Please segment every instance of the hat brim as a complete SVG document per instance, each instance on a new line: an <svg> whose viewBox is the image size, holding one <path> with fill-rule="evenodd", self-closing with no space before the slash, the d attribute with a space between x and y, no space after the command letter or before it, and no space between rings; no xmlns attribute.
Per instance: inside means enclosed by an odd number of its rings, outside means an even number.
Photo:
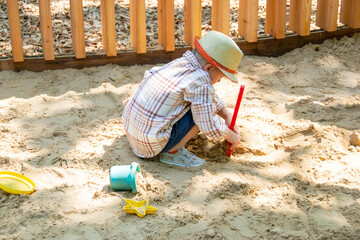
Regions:
<svg viewBox="0 0 360 240"><path fill-rule="evenodd" d="M220 68L219 68L224 75L232 81L237 83L238 81L236 75L236 71L235 74L230 73Z"/></svg>

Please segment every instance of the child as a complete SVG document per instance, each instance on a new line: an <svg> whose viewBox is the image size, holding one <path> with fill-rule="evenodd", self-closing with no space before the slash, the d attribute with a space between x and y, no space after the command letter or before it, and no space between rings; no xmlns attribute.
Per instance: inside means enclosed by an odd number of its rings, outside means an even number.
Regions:
<svg viewBox="0 0 360 240"><path fill-rule="evenodd" d="M128 101L123 114L123 123L131 148L137 156L145 158L153 157L159 154L161 162L187 167L195 167L203 164L202 160L184 148L185 144L200 131L211 138L218 139L223 137L232 144L230 148L234 148L241 142L237 126L233 132L228 127L231 121L231 114L225 107L225 103L218 98L212 85L219 82L222 77L226 77L237 83L235 72L243 54L234 41L224 34L214 31L210 31L202 39L195 38L195 47L193 52L188 51L181 57L159 68L154 68L145 72L144 77L133 97Z"/></svg>

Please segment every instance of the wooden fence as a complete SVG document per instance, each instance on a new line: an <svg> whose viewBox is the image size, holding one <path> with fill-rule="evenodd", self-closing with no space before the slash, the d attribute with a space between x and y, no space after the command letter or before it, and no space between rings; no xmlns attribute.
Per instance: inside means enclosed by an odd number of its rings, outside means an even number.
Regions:
<svg viewBox="0 0 360 240"><path fill-rule="evenodd" d="M81 67L112 62L120 64L153 63L170 60L180 55L186 50L192 48L195 35L201 37L201 0L184 0L184 38L189 48L175 49L174 24L174 0L158 0L158 34L159 44L163 47L164 51L147 51L146 42L145 0L130 0L130 32L131 46L136 50L132 52L118 52L116 48L115 9L114 0L101 0L102 42L106 56L87 56L85 50L84 19L82 0L70 0L70 14L72 30L72 41L74 56L65 58L59 56L55 58L50 6L50 0L39 0L40 25L42 40L43 58L33 58L24 60L18 2L17 0L7 0L8 16L12 49L12 59L0 60L0 70L9 69L23 69L36 70L36 66L40 63L44 65L41 70L48 68L60 68L65 59L72 59L74 67ZM337 37L358 32L360 27L360 0L317 0L316 17L316 25L323 30L310 33L311 0L290 0L289 27L295 34L289 36L285 36L287 0L266 0L265 32L269 34L271 38L259 39L257 34L258 24L258 0L239 0L238 33L244 40L237 43L246 54L277 55L310 42L318 42L331 37ZM211 22L213 29L229 35L230 23L229 17L230 13L230 0L212 0ZM342 29L338 29L337 24L339 6L340 8L340 22L348 26ZM271 45L272 49L263 49L265 54L261 52L261 48ZM154 54L159 56L154 58Z"/></svg>

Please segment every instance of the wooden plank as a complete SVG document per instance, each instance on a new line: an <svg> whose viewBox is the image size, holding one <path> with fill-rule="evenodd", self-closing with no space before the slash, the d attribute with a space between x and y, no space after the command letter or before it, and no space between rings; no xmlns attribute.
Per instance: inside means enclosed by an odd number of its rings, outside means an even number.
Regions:
<svg viewBox="0 0 360 240"><path fill-rule="evenodd" d="M352 12L351 7L352 7L350 3L349 5L349 0L344 1L344 0L341 1L340 16L340 22L346 25L350 26L351 22L351 17Z"/></svg>
<svg viewBox="0 0 360 240"><path fill-rule="evenodd" d="M328 32L335 31L336 31L337 27L338 9L339 4L339 0L318 0L317 2L316 17L316 25L321 28Z"/></svg>
<svg viewBox="0 0 360 240"><path fill-rule="evenodd" d="M45 60L53 60L55 59L54 54L54 44L52 27L51 14L50 4L50 0L39 0L40 23L42 39L42 44L44 56Z"/></svg>
<svg viewBox="0 0 360 240"><path fill-rule="evenodd" d="M343 0L341 1L340 18L340 22L355 29L360 27L360 0Z"/></svg>
<svg viewBox="0 0 360 240"><path fill-rule="evenodd" d="M166 19L165 17L166 25L165 29L166 35L165 51L174 51L175 49L175 25L174 6L174 0L162 0L165 1L165 13Z"/></svg>
<svg viewBox="0 0 360 240"><path fill-rule="evenodd" d="M277 39L280 39L285 38L286 20L286 4L287 4L286 0L267 0L266 10L265 31L265 32L269 34Z"/></svg>
<svg viewBox="0 0 360 240"><path fill-rule="evenodd" d="M162 50L154 50L150 51L146 54L140 54L140 55L133 51L127 51L119 52L116 57L109 58L103 55L89 55L84 59L76 59L75 56L60 56L55 59L55 61L44 61L44 59L40 57L25 58L24 62L19 63L15 63L10 59L0 60L0 71L5 70L13 70L18 71L22 70L41 71L52 69L78 68L91 67L109 64L109 63L125 66L129 66L137 64L153 64L166 63L179 57L190 48L177 48L172 52L166 52ZM241 48L245 55L249 55L270 56L275 57L310 43L315 44L320 44L327 39L335 38L339 39L345 36L351 36L355 33L360 31L360 29L354 29L347 27L345 27L333 32L327 32L322 30L314 31L308 36L303 37L296 34L287 35L285 39L276 39L272 37L261 38L256 42L250 43L244 40L237 41L237 45Z"/></svg>
<svg viewBox="0 0 360 240"><path fill-rule="evenodd" d="M192 25L193 27L192 20L192 11L193 11L191 2L193 1L189 0L184 0L184 42L188 44L192 47L193 47L192 41L191 39L193 35L192 32Z"/></svg>
<svg viewBox="0 0 360 240"><path fill-rule="evenodd" d="M185 43L189 44L193 49L194 45L194 40L195 36L196 36L200 38L202 37L201 27L202 29L201 16L201 0L185 0L184 5L184 39Z"/></svg>
<svg viewBox="0 0 360 240"><path fill-rule="evenodd" d="M355 5L353 9L353 20L351 24L351 27L357 29L355 28L360 28L360 0L356 0L356 4L353 5Z"/></svg>
<svg viewBox="0 0 360 240"><path fill-rule="evenodd" d="M311 12L311 6L312 0L293 0L291 1L290 2L289 23L289 28L290 30L295 32L299 35L302 36L306 36L310 34Z"/></svg>
<svg viewBox="0 0 360 240"><path fill-rule="evenodd" d="M353 6L352 21L350 27L356 29L356 28L360 28L360 0L354 0L352 1L356 1L356 4L355 2Z"/></svg>
<svg viewBox="0 0 360 240"><path fill-rule="evenodd" d="M158 0L158 35L159 43L162 47L163 46L165 51L174 51L175 49L175 38L174 11L174 0Z"/></svg>
<svg viewBox="0 0 360 240"><path fill-rule="evenodd" d="M229 35L230 25L230 0L212 0L211 16L212 30L215 30L224 33L225 35Z"/></svg>
<svg viewBox="0 0 360 240"><path fill-rule="evenodd" d="M106 54L108 57L117 55L116 46L116 38L115 19L115 5L114 0L106 0L106 6L105 4L106 13L105 17L106 19L106 28L107 36L106 34L107 49Z"/></svg>
<svg viewBox="0 0 360 240"><path fill-rule="evenodd" d="M106 16L105 5L105 0L100 0L100 5L101 17L102 33L102 43L104 51L106 52L107 48L105 47L107 47L106 40L106 28L104 26L106 25L106 21L105 14Z"/></svg>
<svg viewBox="0 0 360 240"><path fill-rule="evenodd" d="M159 45L164 46L165 42L165 37L164 39L165 32L165 28L164 23L165 25L164 18L166 22L166 19L163 13L165 9L165 4L164 0L158 0L158 13L157 11L158 17L158 39Z"/></svg>
<svg viewBox="0 0 360 240"><path fill-rule="evenodd" d="M257 40L258 17L258 0L239 0L239 24L238 22L239 30L238 28L239 35L243 37L246 41L251 42L256 42Z"/></svg>
<svg viewBox="0 0 360 240"><path fill-rule="evenodd" d="M12 49L12 54L14 62L22 62L24 61L22 44L21 29L20 22L19 10L18 1L16 0L8 0L7 3L8 14L10 33Z"/></svg>
<svg viewBox="0 0 360 240"><path fill-rule="evenodd" d="M84 23L83 7L82 0L70 0L70 11L71 19L72 39L73 49L75 53L76 58L80 59L81 58L86 58L85 45Z"/></svg>
<svg viewBox="0 0 360 240"><path fill-rule="evenodd" d="M218 13L219 1L221 0L212 0L211 13L211 22L212 30L217 30L218 28L218 20L219 22L218 17L219 19Z"/></svg>
<svg viewBox="0 0 360 240"><path fill-rule="evenodd" d="M130 43L133 48L135 48L135 44L137 41L136 34L136 15L135 6L136 1L134 0L130 0L129 5L130 23Z"/></svg>
<svg viewBox="0 0 360 240"><path fill-rule="evenodd" d="M116 56L117 53L116 48L116 42L115 21L115 7L114 0L101 0L100 5L101 10L102 32L102 41L105 52L108 57Z"/></svg>
<svg viewBox="0 0 360 240"><path fill-rule="evenodd" d="M145 0L137 0L136 9L136 15L137 35L137 43L136 52L139 53L146 53L146 27L145 8Z"/></svg>
<svg viewBox="0 0 360 240"><path fill-rule="evenodd" d="M130 32L131 44L132 46L138 54L142 53L146 53L146 29L145 8L145 0L130 0Z"/></svg>

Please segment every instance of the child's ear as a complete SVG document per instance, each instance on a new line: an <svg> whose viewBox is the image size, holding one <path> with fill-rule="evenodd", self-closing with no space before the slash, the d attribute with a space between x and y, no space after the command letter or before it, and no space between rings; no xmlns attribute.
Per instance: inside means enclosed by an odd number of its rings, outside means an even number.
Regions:
<svg viewBox="0 0 360 240"><path fill-rule="evenodd" d="M214 67L210 64L208 62L204 67L203 69L207 72Z"/></svg>

